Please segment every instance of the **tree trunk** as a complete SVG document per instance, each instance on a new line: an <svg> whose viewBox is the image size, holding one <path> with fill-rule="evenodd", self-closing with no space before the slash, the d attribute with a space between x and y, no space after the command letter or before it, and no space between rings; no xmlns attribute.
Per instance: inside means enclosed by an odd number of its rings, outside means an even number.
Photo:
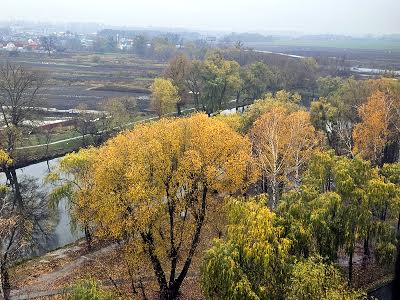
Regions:
<svg viewBox="0 0 400 300"><path fill-rule="evenodd" d="M370 254L369 242L370 236L368 232L366 239L365 237L364 242L364 246L363 244L364 250L364 255L368 256L369 258Z"/></svg>
<svg viewBox="0 0 400 300"><path fill-rule="evenodd" d="M272 180L271 184L272 194L272 201L271 206L273 210L275 208L278 201L279 185L275 177Z"/></svg>
<svg viewBox="0 0 400 300"><path fill-rule="evenodd" d="M262 192L265 193L267 192L267 187L265 174L263 172L262 177Z"/></svg>
<svg viewBox="0 0 400 300"><path fill-rule="evenodd" d="M179 290L173 286L167 288L166 289L161 291L160 294L159 299L162 300L173 300L177 299L179 294Z"/></svg>
<svg viewBox="0 0 400 300"><path fill-rule="evenodd" d="M349 286L353 285L352 284L353 270L353 253L352 251L349 255L349 261L348 278Z"/></svg>
<svg viewBox="0 0 400 300"><path fill-rule="evenodd" d="M236 95L236 99L235 108L236 112L238 111L240 100L241 93L239 92L238 91Z"/></svg>
<svg viewBox="0 0 400 300"><path fill-rule="evenodd" d="M199 110L199 99L198 95L196 95L194 96L195 102L196 111L197 110Z"/></svg>
<svg viewBox="0 0 400 300"><path fill-rule="evenodd" d="M6 267L4 262L2 262L0 267L1 283L2 291L4 300L9 300L10 298L11 285L10 284L8 271Z"/></svg>
<svg viewBox="0 0 400 300"><path fill-rule="evenodd" d="M176 103L177 115L180 116L181 116L182 113L181 108L181 103L179 102Z"/></svg>
<svg viewBox="0 0 400 300"><path fill-rule="evenodd" d="M16 172L17 171L13 168L11 169L6 170L6 173L9 173L5 176L9 179L11 185L14 196L14 204L16 204L20 210L21 209L23 208L23 201L20 189L20 186Z"/></svg>
<svg viewBox="0 0 400 300"><path fill-rule="evenodd" d="M87 226L85 226L84 229L85 238L87 246L87 249L90 250L92 249L92 238L89 227Z"/></svg>
<svg viewBox="0 0 400 300"><path fill-rule="evenodd" d="M399 212L398 220L397 229L399 235L400 232L400 214Z"/></svg>
<svg viewBox="0 0 400 300"><path fill-rule="evenodd" d="M397 257L395 267L395 277L393 283L393 290L392 299L400 299L400 241L398 241L397 248Z"/></svg>

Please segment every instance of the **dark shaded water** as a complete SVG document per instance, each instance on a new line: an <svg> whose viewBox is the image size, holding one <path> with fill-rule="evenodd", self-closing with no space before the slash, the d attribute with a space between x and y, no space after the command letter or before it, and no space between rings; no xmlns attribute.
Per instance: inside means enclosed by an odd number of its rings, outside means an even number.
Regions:
<svg viewBox="0 0 400 300"><path fill-rule="evenodd" d="M82 232L72 232L70 224L71 219L67 210L65 199L59 203L58 212L59 215L58 222L53 233L43 246L43 248L49 251L57 248L62 247L75 241L83 236ZM45 162L35 164L16 170L20 181L23 176L33 177L37 179L38 184L42 187L44 191L49 191L51 188L51 186L45 184L44 179L49 172L49 166L51 171L55 166L59 160L58 158L49 161L49 165ZM0 182L4 183L6 179L4 173L0 173Z"/></svg>
<svg viewBox="0 0 400 300"><path fill-rule="evenodd" d="M394 299L392 296L392 291L394 287L392 282L377 289L369 293L368 296L375 299L384 300L400 300L400 299Z"/></svg>

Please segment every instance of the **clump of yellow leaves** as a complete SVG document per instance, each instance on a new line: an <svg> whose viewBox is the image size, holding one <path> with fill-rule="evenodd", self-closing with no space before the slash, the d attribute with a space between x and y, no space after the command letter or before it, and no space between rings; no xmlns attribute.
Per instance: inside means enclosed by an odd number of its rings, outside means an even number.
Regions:
<svg viewBox="0 0 400 300"><path fill-rule="evenodd" d="M216 192L227 194L232 194L245 189L256 177L252 162L250 141L237 133L225 123L202 114L196 114L190 117L173 119L163 119L153 123L142 125L129 132L119 135L93 153L90 174L90 188L85 194L87 208L91 213L91 218L98 226L98 233L104 236L126 241L139 251L131 251L132 255L143 253L149 258L160 285L160 290L179 287L187 272L200 239L201 230L206 218L208 203ZM171 279L164 278L169 272Z"/></svg>

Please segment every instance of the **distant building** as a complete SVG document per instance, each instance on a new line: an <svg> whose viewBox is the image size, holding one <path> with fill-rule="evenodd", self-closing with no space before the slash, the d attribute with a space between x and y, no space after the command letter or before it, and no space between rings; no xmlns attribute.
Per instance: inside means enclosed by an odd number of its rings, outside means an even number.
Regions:
<svg viewBox="0 0 400 300"><path fill-rule="evenodd" d="M93 47L94 43L94 40L92 39L88 39L85 38L81 39L81 45L85 48L89 48Z"/></svg>
<svg viewBox="0 0 400 300"><path fill-rule="evenodd" d="M125 50L131 50L133 47L134 41L131 39L123 38L119 38L118 45L117 43L117 48L124 51Z"/></svg>
<svg viewBox="0 0 400 300"><path fill-rule="evenodd" d="M217 38L214 36L207 36L206 39L207 42L216 42Z"/></svg>
<svg viewBox="0 0 400 300"><path fill-rule="evenodd" d="M5 46L5 50L10 51L17 51L17 47L14 43L10 42Z"/></svg>
<svg viewBox="0 0 400 300"><path fill-rule="evenodd" d="M39 44L33 40L31 38L30 40L29 38L28 43L29 44L25 45L25 49L32 51L33 50L37 50L39 48Z"/></svg>

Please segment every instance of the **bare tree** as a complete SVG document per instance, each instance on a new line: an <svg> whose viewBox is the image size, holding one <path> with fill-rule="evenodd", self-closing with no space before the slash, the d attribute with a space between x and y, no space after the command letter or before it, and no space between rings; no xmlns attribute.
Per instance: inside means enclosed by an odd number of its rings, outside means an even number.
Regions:
<svg viewBox="0 0 400 300"><path fill-rule="evenodd" d="M56 39L54 36L50 35L48 36L44 36L40 39L42 47L44 48L48 55L49 56L51 56L52 51L56 50L55 49L56 43Z"/></svg>
<svg viewBox="0 0 400 300"><path fill-rule="evenodd" d="M14 154L18 142L27 129L27 124L32 123L34 116L40 111L41 100L39 97L39 91L43 88L45 79L43 73L27 69L19 65L15 65L7 63L0 67L0 111L1 115L0 122L5 127L1 133L1 145L12 159L15 159ZM22 207L22 199L18 180L14 166L7 166L4 170L14 193L15 202Z"/></svg>
<svg viewBox="0 0 400 300"><path fill-rule="evenodd" d="M53 230L55 223L54 212L49 208L46 195L39 187L35 179L24 177L20 184L20 189L23 202L23 207L14 205L15 199L15 195L12 190L6 187L0 187L0 267L1 289L2 295L5 300L10 299L11 284L9 273L9 267L16 261L21 258L33 254L37 254L37 251L43 250L43 242L47 240Z"/></svg>
<svg viewBox="0 0 400 300"><path fill-rule="evenodd" d="M86 105L82 104L78 105L76 109L78 113L75 119L75 129L82 137L82 146L85 147L87 146L87 142L86 137L87 135L91 135L93 138L97 133L97 128L95 123L95 119L99 116L96 116L88 111L88 107Z"/></svg>
<svg viewBox="0 0 400 300"><path fill-rule="evenodd" d="M354 157L353 150L353 148L354 144L352 135L353 131L353 126L351 122L343 120L344 119L339 119L336 123L334 127L336 133L339 140L340 145L339 146L342 153L350 157Z"/></svg>
<svg viewBox="0 0 400 300"><path fill-rule="evenodd" d="M0 106L1 120L6 129L7 140L5 142L5 148L8 153L12 155L18 139L17 136L26 124L39 112L38 108L43 104L39 96L39 92L43 88L45 80L44 74L40 72L27 69L24 66L7 63L0 67Z"/></svg>
<svg viewBox="0 0 400 300"><path fill-rule="evenodd" d="M50 155L49 150L50 146L52 137L53 137L53 129L50 127L46 127L39 131L43 135L46 147L45 150L45 156L47 164L48 170L50 173L49 157L50 159L49 153Z"/></svg>

